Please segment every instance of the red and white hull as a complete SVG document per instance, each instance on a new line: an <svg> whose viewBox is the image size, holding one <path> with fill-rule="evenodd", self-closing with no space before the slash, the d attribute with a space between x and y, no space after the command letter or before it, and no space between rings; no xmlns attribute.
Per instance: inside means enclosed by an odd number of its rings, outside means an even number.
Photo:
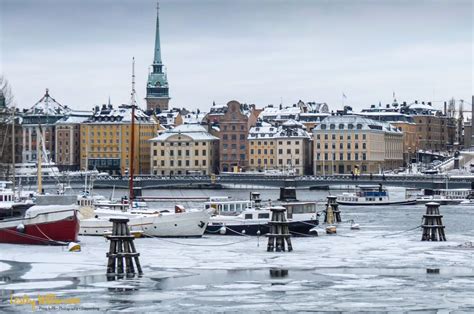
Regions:
<svg viewBox="0 0 474 314"><path fill-rule="evenodd" d="M33 206L26 211L24 217L16 217L0 220L0 243L23 244L41 244L45 245L60 244L68 244L65 242L77 241L79 229L79 220L77 216L77 205L61 206L51 205L53 206Z"/></svg>

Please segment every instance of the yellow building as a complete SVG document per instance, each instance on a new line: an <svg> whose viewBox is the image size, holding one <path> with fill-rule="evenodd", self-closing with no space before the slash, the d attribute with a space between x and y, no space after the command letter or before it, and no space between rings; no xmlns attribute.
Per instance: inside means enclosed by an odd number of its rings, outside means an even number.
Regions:
<svg viewBox="0 0 474 314"><path fill-rule="evenodd" d="M278 128L262 121L258 121L255 127L250 128L248 136L248 147L249 151L248 155L249 157L248 170L253 171L261 171L269 169L277 169L276 154L276 139L273 138L276 135Z"/></svg>
<svg viewBox="0 0 474 314"><path fill-rule="evenodd" d="M124 175L128 174L130 164L131 142L131 125L132 107L129 105L123 105L115 109L110 105L96 106L93 115L81 125L81 169L94 169L116 175ZM147 115L140 109L136 107L135 112L134 156L134 174L150 174L150 139L156 136L159 125L155 120Z"/></svg>
<svg viewBox="0 0 474 314"><path fill-rule="evenodd" d="M401 131L387 123L377 121L359 116L351 115L344 116L332 116L328 117L319 125L314 129L314 173L318 175L324 175L349 173L353 172L370 173L377 173L385 169L393 169L399 167L403 164L403 135Z"/></svg>
<svg viewBox="0 0 474 314"><path fill-rule="evenodd" d="M173 175L196 174L207 175L216 173L219 161L219 139L207 132L206 128L201 125L195 124L182 124L172 129L166 130L156 137L150 140L151 144L151 173L157 175Z"/></svg>

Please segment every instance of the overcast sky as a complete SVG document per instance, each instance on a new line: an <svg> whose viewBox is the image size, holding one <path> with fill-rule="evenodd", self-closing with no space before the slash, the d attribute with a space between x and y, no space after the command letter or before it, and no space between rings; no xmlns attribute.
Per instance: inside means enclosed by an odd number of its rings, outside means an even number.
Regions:
<svg viewBox="0 0 474 314"><path fill-rule="evenodd" d="M392 91L401 100L445 101L452 97L469 101L473 92L473 4L469 1L274 1L240 0L218 1L174 0L160 2L160 18L162 59L167 68L172 106L208 110L213 101L225 103L233 99L262 106L269 104L292 104L301 99L305 101L327 102L332 110L342 107L342 92L348 97L344 102L359 109L374 103L392 102ZM43 96L46 87L58 102L79 109L89 109L95 105L107 102L109 95L113 104L128 103L131 86L131 59L136 56L137 91L140 104L144 107L145 87L149 67L152 62L156 13L156 0L0 0L1 61L0 72L9 80L19 107L30 107Z"/></svg>

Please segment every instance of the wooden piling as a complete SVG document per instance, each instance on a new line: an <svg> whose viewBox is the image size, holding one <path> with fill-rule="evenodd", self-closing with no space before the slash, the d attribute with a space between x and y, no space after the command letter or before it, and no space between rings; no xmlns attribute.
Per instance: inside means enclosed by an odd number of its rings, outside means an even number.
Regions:
<svg viewBox="0 0 474 314"><path fill-rule="evenodd" d="M272 213L271 219L268 223L270 227L270 232L266 235L269 239L268 240L267 251L270 252L274 251L279 252L284 251L287 249L289 252L292 251L291 236L289 232L288 222L286 218L286 208L279 206L271 207L270 210Z"/></svg>
<svg viewBox="0 0 474 314"><path fill-rule="evenodd" d="M445 227L442 222L442 216L439 211L440 203L431 202L426 204L426 212L423 216L422 233L422 241L446 241L445 233L444 229Z"/></svg>
<svg viewBox="0 0 474 314"><path fill-rule="evenodd" d="M106 237L110 242L109 252L105 255L108 257L107 276L123 276L124 272L127 276L136 274L135 267L133 264L134 260L139 275L143 274L139 260L139 253L137 253L134 243L134 236L131 235L127 224L129 220L128 218L112 218L109 220L113 223L112 234Z"/></svg>

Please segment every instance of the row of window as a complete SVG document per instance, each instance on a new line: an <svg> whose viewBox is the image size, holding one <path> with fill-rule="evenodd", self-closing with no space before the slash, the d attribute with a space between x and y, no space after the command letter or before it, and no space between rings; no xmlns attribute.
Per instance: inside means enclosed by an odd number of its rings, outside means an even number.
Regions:
<svg viewBox="0 0 474 314"><path fill-rule="evenodd" d="M349 142L350 143L346 143L347 150L352 148L352 144ZM336 148L336 143L332 142L334 143L331 143L331 147L334 151ZM359 143L354 143L354 149L359 149ZM339 149L343 149L344 147L344 143L339 143ZM324 148L327 149L329 148L329 144L328 143L324 143ZM362 143L362 149L367 149L366 143ZM317 143L316 148L319 149L321 148L321 144L319 143Z"/></svg>
<svg viewBox="0 0 474 314"><path fill-rule="evenodd" d="M223 134L222 137L223 140L237 140L237 134ZM244 134L240 134L239 137L240 140L244 140L246 139L246 135Z"/></svg>
<svg viewBox="0 0 474 314"><path fill-rule="evenodd" d="M233 131L235 131L237 128L237 126L235 125L233 125L229 128ZM224 125L223 128L224 131L227 131L228 130L228 126L226 125ZM240 125L240 130L244 130L245 129L244 125Z"/></svg>
<svg viewBox="0 0 474 314"><path fill-rule="evenodd" d="M258 150L251 149L249 153L253 155L255 152L256 151L258 155L262 154L262 150L263 152L263 154L268 154L268 152L272 155L274 151L273 149L256 149ZM294 153L295 155L299 155L300 153L300 149L293 149L295 150L290 149L286 149L286 154L290 154L290 155ZM283 154L284 149L278 149L278 154Z"/></svg>
<svg viewBox="0 0 474 314"><path fill-rule="evenodd" d="M332 165L332 171L335 173L344 173L344 165ZM321 165L317 165L316 170L316 172L320 173L321 172L323 168ZM349 172L353 170L353 168L351 165L347 165L346 167L346 171ZM329 172L330 168L330 165L324 165L324 168L325 172ZM362 165L361 167L363 172L367 171L367 165Z"/></svg>
<svg viewBox="0 0 474 314"><path fill-rule="evenodd" d="M176 163L174 160L169 160L169 163L164 160L161 160L160 162L160 166L163 167L169 166L170 167L175 167L173 166L182 167L183 165L183 161L178 159ZM207 165L207 161L202 159L201 164L199 160L195 160L194 163L194 167L203 166L205 167ZM189 160L184 160L184 166L186 167L190 167L191 165L191 161ZM156 167L158 166L158 161L156 160L153 161L153 166Z"/></svg>
<svg viewBox="0 0 474 314"><path fill-rule="evenodd" d="M347 129L352 130L350 129L354 129L354 125L350 123L347 125ZM345 124L339 124L337 128L341 130L345 128ZM334 124L330 124L329 127L329 129L336 129L336 125ZM327 125L325 124L321 124L321 129L327 129ZM362 129L362 124L357 124L356 127L356 129Z"/></svg>
<svg viewBox="0 0 474 314"><path fill-rule="evenodd" d="M347 160L349 161L353 159L350 157L354 156L354 159L352 160L360 160L359 157L360 157L359 153L346 153L346 159L344 159L344 153L339 153L339 159L336 159L337 154L336 153L332 153L332 159L330 159L334 161L337 160ZM330 160L329 157L329 153L324 153L324 160ZM317 153L316 156L316 160L321 160L321 153ZM366 160L366 153L362 153L361 156L362 156L362 160Z"/></svg>
<svg viewBox="0 0 474 314"><path fill-rule="evenodd" d="M263 158L265 159L250 159L250 163L251 165L255 165L255 160L259 166L260 165L261 165L263 160L263 164L266 165L268 164L273 165L274 163L274 159L270 158L270 159ZM290 159L286 159L286 164L289 165L293 164L298 165L300 164L300 159L293 159L295 160ZM278 159L278 163L279 165L283 165L283 159Z"/></svg>
<svg viewBox="0 0 474 314"><path fill-rule="evenodd" d="M237 154L222 154L222 160L237 160ZM240 160L245 161L246 159L246 154L240 154Z"/></svg>
<svg viewBox="0 0 474 314"><path fill-rule="evenodd" d="M205 146L206 144L206 142L165 142L161 142L160 146L179 146L177 147L184 146L196 146L200 145ZM154 141L153 146L158 146L158 143Z"/></svg>
<svg viewBox="0 0 474 314"><path fill-rule="evenodd" d="M250 145L255 145L256 142L256 145L260 146L262 145L262 141L250 141ZM300 144L299 140L298 140L293 143L290 141L286 141L286 144L289 145L298 145ZM265 146L269 144L269 145L273 145L274 142L272 141L266 142L268 141L263 141L263 145ZM278 141L278 145L283 145L283 141Z"/></svg>
<svg viewBox="0 0 474 314"><path fill-rule="evenodd" d="M226 143L223 143L222 147L224 148L222 149L226 149L230 146ZM230 145L231 149L237 149L237 144L232 144ZM240 149L244 150L246 149L246 145L244 144L242 144L238 147L240 147Z"/></svg>
<svg viewBox="0 0 474 314"><path fill-rule="evenodd" d="M180 157L184 155L184 156L189 157L190 155L190 150L185 150L183 155L183 151L181 150L169 150L169 156L176 156ZM207 150L202 150L202 152L201 156L207 156ZM153 152L153 156L158 156L158 150L154 149ZM165 156L165 150L160 150L160 156ZM195 150L194 152L194 156L200 156L199 154L199 150Z"/></svg>
<svg viewBox="0 0 474 314"><path fill-rule="evenodd" d="M354 134L354 139L357 140L359 139L359 134ZM324 134L324 139L327 140L329 139L329 135L328 134ZM336 134L332 134L331 137L332 140L336 140ZM344 140L344 134L340 134L339 137L340 140ZM351 134L347 134L346 137L347 140L351 140ZM321 138L321 134L317 134L316 137L317 140L320 140ZM366 140L366 134L362 134L362 139L365 140Z"/></svg>

